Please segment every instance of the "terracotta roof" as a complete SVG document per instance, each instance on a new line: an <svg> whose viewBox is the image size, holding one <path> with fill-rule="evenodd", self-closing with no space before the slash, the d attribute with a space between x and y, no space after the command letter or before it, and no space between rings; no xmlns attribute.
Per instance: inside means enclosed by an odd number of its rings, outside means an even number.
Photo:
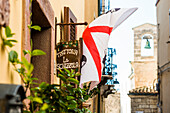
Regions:
<svg viewBox="0 0 170 113"><path fill-rule="evenodd" d="M133 89L129 91L129 95L157 95L158 91L155 90L155 87L151 86L147 87L149 86L143 86L145 87L141 87Z"/></svg>

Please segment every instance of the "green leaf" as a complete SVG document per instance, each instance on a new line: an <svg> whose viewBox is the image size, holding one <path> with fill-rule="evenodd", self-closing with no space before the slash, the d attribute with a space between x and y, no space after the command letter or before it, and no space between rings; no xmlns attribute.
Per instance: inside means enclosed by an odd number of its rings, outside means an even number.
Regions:
<svg viewBox="0 0 170 113"><path fill-rule="evenodd" d="M46 100L43 101L50 104L50 100L46 99Z"/></svg>
<svg viewBox="0 0 170 113"><path fill-rule="evenodd" d="M82 74L78 72L74 75L76 76L80 76Z"/></svg>
<svg viewBox="0 0 170 113"><path fill-rule="evenodd" d="M5 27L5 33L7 38L11 37L15 34L10 32L12 31L11 30L9 26Z"/></svg>
<svg viewBox="0 0 170 113"><path fill-rule="evenodd" d="M43 110L35 112L36 113L46 113L46 111L41 111Z"/></svg>
<svg viewBox="0 0 170 113"><path fill-rule="evenodd" d="M59 103L62 107L65 107L65 104L60 98Z"/></svg>
<svg viewBox="0 0 170 113"><path fill-rule="evenodd" d="M58 74L58 76L62 81L66 82L66 80L65 76L61 75L63 74Z"/></svg>
<svg viewBox="0 0 170 113"><path fill-rule="evenodd" d="M10 42L17 42L17 40L7 40Z"/></svg>
<svg viewBox="0 0 170 113"><path fill-rule="evenodd" d="M28 25L28 28L31 29L31 25Z"/></svg>
<svg viewBox="0 0 170 113"><path fill-rule="evenodd" d="M79 93L79 95L82 95L82 90L79 86L79 88L77 88L77 90Z"/></svg>
<svg viewBox="0 0 170 113"><path fill-rule="evenodd" d="M48 109L48 104L46 103L45 102L41 108L39 109L44 110Z"/></svg>
<svg viewBox="0 0 170 113"><path fill-rule="evenodd" d="M42 104L43 102L41 98L39 97L34 97L33 100L35 102Z"/></svg>
<svg viewBox="0 0 170 113"><path fill-rule="evenodd" d="M59 68L60 73L63 73L61 74L66 75L66 73L60 69Z"/></svg>
<svg viewBox="0 0 170 113"><path fill-rule="evenodd" d="M22 74L23 76L25 72L25 68L21 67L21 68L16 69L17 72Z"/></svg>
<svg viewBox="0 0 170 113"><path fill-rule="evenodd" d="M12 50L9 52L8 59L11 63L14 63L18 61L18 53L15 51Z"/></svg>
<svg viewBox="0 0 170 113"><path fill-rule="evenodd" d="M72 101L68 101L73 105L77 105L77 102L74 100L70 100Z"/></svg>
<svg viewBox="0 0 170 113"><path fill-rule="evenodd" d="M29 96L26 98L32 101L33 99L33 97L31 96Z"/></svg>
<svg viewBox="0 0 170 113"><path fill-rule="evenodd" d="M36 56L43 55L47 54L43 51L38 49L36 49L32 51L31 56Z"/></svg>
<svg viewBox="0 0 170 113"><path fill-rule="evenodd" d="M44 88L48 86L48 84L44 82L42 82L39 86L40 88Z"/></svg>
<svg viewBox="0 0 170 113"><path fill-rule="evenodd" d="M38 80L38 78L30 78L33 80Z"/></svg>
<svg viewBox="0 0 170 113"><path fill-rule="evenodd" d="M13 47L13 44L9 41L5 39L2 39L4 47L5 46Z"/></svg>
<svg viewBox="0 0 170 113"><path fill-rule="evenodd" d="M28 71L27 74L30 75L34 69L34 68L33 64L29 64L29 69L26 71Z"/></svg>
<svg viewBox="0 0 170 113"><path fill-rule="evenodd" d="M71 73L68 69L64 68L64 70L68 73L65 75L70 76Z"/></svg>
<svg viewBox="0 0 170 113"><path fill-rule="evenodd" d="M22 57L22 60L23 64L26 68L27 69L30 63L29 63L25 57Z"/></svg>
<svg viewBox="0 0 170 113"><path fill-rule="evenodd" d="M34 68L33 64L30 64L25 57L22 57L22 60L23 64L27 70L27 74L30 75L32 72Z"/></svg>
<svg viewBox="0 0 170 113"><path fill-rule="evenodd" d="M30 42L31 48L31 52L33 48L33 43L31 38Z"/></svg>
<svg viewBox="0 0 170 113"><path fill-rule="evenodd" d="M17 64L23 64L23 62L18 60L17 59Z"/></svg>
<svg viewBox="0 0 170 113"><path fill-rule="evenodd" d="M76 84L79 84L79 81L73 78L68 78L67 80Z"/></svg>
<svg viewBox="0 0 170 113"><path fill-rule="evenodd" d="M33 82L32 83L32 84L39 85L39 83Z"/></svg>
<svg viewBox="0 0 170 113"><path fill-rule="evenodd" d="M24 56L27 54L31 55L31 51L27 50L23 50Z"/></svg>
<svg viewBox="0 0 170 113"><path fill-rule="evenodd" d="M71 92L73 92L73 88L72 85L68 84L70 85L67 85L67 89Z"/></svg>
<svg viewBox="0 0 170 113"><path fill-rule="evenodd" d="M67 106L69 110L70 109L73 109L77 107L75 104L71 104Z"/></svg>
<svg viewBox="0 0 170 113"><path fill-rule="evenodd" d="M67 96L67 100L72 100L76 98L72 96Z"/></svg>
<svg viewBox="0 0 170 113"><path fill-rule="evenodd" d="M80 98L79 100L82 102L85 102L85 100Z"/></svg>
<svg viewBox="0 0 170 113"><path fill-rule="evenodd" d="M85 95L84 97L85 101L86 99L87 101L90 96L89 95Z"/></svg>
<svg viewBox="0 0 170 113"><path fill-rule="evenodd" d="M31 111L28 111L24 110L23 113L31 113Z"/></svg>
<svg viewBox="0 0 170 113"><path fill-rule="evenodd" d="M36 25L32 26L29 28L36 30L41 31L41 27Z"/></svg>
<svg viewBox="0 0 170 113"><path fill-rule="evenodd" d="M75 73L74 72L73 68L72 70L71 68L71 74Z"/></svg>

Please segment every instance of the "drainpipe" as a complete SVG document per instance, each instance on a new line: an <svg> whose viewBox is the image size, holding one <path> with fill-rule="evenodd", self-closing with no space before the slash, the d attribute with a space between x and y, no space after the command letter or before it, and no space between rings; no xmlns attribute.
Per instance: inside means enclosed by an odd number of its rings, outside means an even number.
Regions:
<svg viewBox="0 0 170 113"><path fill-rule="evenodd" d="M101 0L98 0L98 16L100 16L100 4Z"/></svg>

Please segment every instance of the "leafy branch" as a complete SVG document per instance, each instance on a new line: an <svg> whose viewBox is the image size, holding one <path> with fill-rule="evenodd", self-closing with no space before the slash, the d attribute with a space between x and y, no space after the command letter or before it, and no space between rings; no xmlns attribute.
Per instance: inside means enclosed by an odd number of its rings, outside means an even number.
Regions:
<svg viewBox="0 0 170 113"><path fill-rule="evenodd" d="M0 36L2 40L2 47L3 47L7 46L11 48L11 47L15 46L12 44L17 42L17 40L12 39L12 36L15 34L11 32L11 30L9 26L6 27L5 28L5 37L1 34L3 34L2 31L2 27L0 30Z"/></svg>

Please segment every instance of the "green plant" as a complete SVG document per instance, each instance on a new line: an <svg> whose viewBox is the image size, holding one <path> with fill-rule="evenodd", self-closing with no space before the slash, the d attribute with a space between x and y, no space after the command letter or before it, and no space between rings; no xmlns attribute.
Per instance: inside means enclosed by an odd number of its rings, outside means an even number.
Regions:
<svg viewBox="0 0 170 113"><path fill-rule="evenodd" d="M88 93L89 91L89 87L84 87L83 89L79 88L81 87L75 88L73 84L75 84L79 85L79 81L75 79L75 77L80 75L80 73L75 73L74 70L68 71L70 70L65 69L62 71L61 69L60 72L61 74L58 75L62 82L61 86L56 85L54 84L50 84L43 82L39 85L36 82L37 78L34 78L32 73L34 68L33 64L32 64L24 57L22 57L22 61L21 62L18 58L18 54L15 50L11 50L8 57L9 61L10 62L11 62L15 69L19 74L24 84L26 89L25 94L29 88L30 90L30 96L26 97L30 100L30 109L27 109L23 112L28 113L53 113L51 112L58 113L72 113L70 112L77 113L89 113L91 112L87 109L82 107L82 103L86 101L88 98L92 97L92 95L97 93L97 90L93 90ZM37 50L32 50L32 41L31 44L31 50L23 50L24 55L28 54L31 58L35 56L42 55L46 55L44 54L46 53L41 50L35 49ZM34 84L38 85L38 87L33 87Z"/></svg>
<svg viewBox="0 0 170 113"><path fill-rule="evenodd" d="M5 37L3 36L2 29L3 27L0 28L0 36L2 40L2 47L8 46L9 47L13 47L14 45L12 44L18 42L11 37L15 34L13 33L12 33L10 28L11 27L7 26L5 28Z"/></svg>
<svg viewBox="0 0 170 113"><path fill-rule="evenodd" d="M15 72L16 70L19 74L23 83L25 84L26 89L25 93L29 87L30 88L31 85L36 84L34 81L35 80L39 80L36 78L34 78L32 72L34 68L33 64L32 64L24 57L22 57L22 61L19 61L18 57L18 53L16 51L12 50L9 53L8 59L10 63L11 62L15 69ZM30 56L31 57L41 55L45 55L46 53L41 50L35 49L37 50L28 51L30 50L23 50L24 54L24 55L29 54ZM17 65L21 65L22 66L17 66Z"/></svg>
<svg viewBox="0 0 170 113"><path fill-rule="evenodd" d="M97 93L97 90L95 89L89 93L87 92L89 89L90 88L85 88L81 89L80 87L76 88L74 87L73 83L78 85L79 83L79 81L73 78L76 76L78 76L81 74L77 73L75 73L72 69L70 73L70 71L66 69L63 70L65 71L60 70L61 74L59 74L59 77L63 83L62 84L60 88L58 85L52 84L48 84L44 82L43 82L37 87L31 88L31 90L33 93L32 95L28 97L31 101L32 106L30 111L24 111L27 113L31 113L34 111L38 111L35 113L92 113L86 108L82 108L82 102L84 102L94 94Z"/></svg>
<svg viewBox="0 0 170 113"><path fill-rule="evenodd" d="M66 69L63 71L59 71L63 74L59 74L59 76L63 83L62 82L61 89L58 85L52 84L48 84L44 82L43 82L37 87L30 89L35 92L34 93L33 95L28 98L33 102L33 103L35 107L31 110L38 110L37 113L41 112L48 113L53 113L51 112L58 113L65 113L72 112L83 113L82 110L87 110L83 108L83 109L81 107L81 103L86 100L83 100L83 92L81 88L74 88L72 84L70 84L71 82L77 84L79 83L74 77L79 75L79 73L74 73L73 69L70 73L70 71Z"/></svg>

